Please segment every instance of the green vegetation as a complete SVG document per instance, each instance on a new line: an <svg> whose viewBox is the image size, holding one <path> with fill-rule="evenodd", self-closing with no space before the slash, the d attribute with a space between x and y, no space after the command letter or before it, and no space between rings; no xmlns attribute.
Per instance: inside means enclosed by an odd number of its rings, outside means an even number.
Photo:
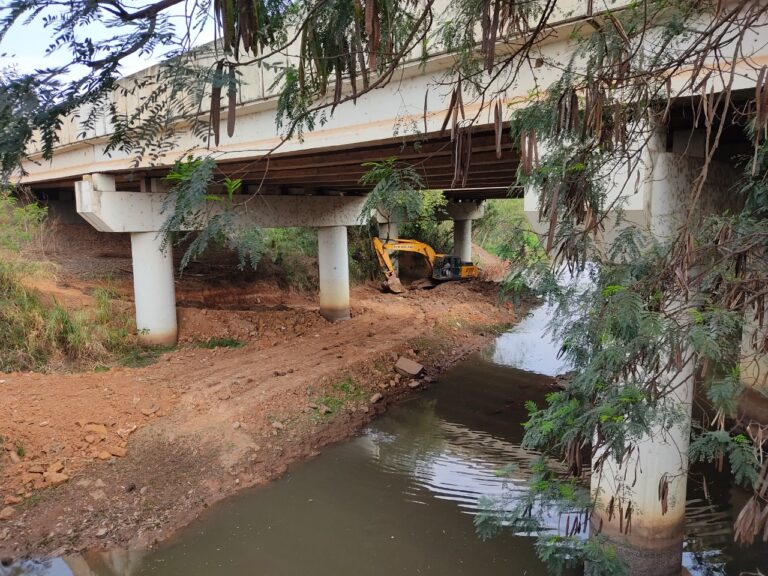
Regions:
<svg viewBox="0 0 768 576"><path fill-rule="evenodd" d="M127 366L145 365L152 362L159 354L158 350L144 349L138 345L132 320L124 307L119 304L117 294L107 287L97 287L93 293L93 304L72 312L53 299L39 294L25 284L38 273L40 268L35 262L24 261L20 256L21 249L39 235L47 212L35 203L22 203L7 191L0 194L0 227L3 231L0 255L0 371L29 370L95 369L104 370L113 361Z"/></svg>
<svg viewBox="0 0 768 576"><path fill-rule="evenodd" d="M211 349L218 348L239 348L244 347L245 343L239 340L231 338L211 338L206 341L202 342L198 344L201 348Z"/></svg>
<svg viewBox="0 0 768 576"><path fill-rule="evenodd" d="M34 202L22 203L7 190L0 190L0 229L2 233L0 237L0 249L5 249L11 251L18 251L22 245L31 241L39 233L48 211Z"/></svg>
<svg viewBox="0 0 768 576"><path fill-rule="evenodd" d="M320 397L314 399L312 402L320 407L327 407L330 411L325 414L321 412L317 412L320 416L336 414L341 409L351 403L360 401L365 399L367 394L365 389L357 385L351 377L347 377L342 380L333 384L330 392Z"/></svg>
<svg viewBox="0 0 768 576"><path fill-rule="evenodd" d="M514 199L493 199L485 202L485 216L473 223L473 241L488 251L506 260L519 264L547 257L536 234L532 231L529 223L523 211L523 199Z"/></svg>
<svg viewBox="0 0 768 576"><path fill-rule="evenodd" d="M56 301L48 301L24 285L23 276L13 264L0 261L0 371L86 368L94 365L102 367L114 361L127 366L147 365L159 355L159 350L140 348L135 337L131 318L122 307L108 297L110 291L97 289L95 293L95 307L69 311Z"/></svg>
<svg viewBox="0 0 768 576"><path fill-rule="evenodd" d="M275 228L263 230L265 241L265 254L282 272L288 285L298 290L305 291L317 289L318 281L316 264L317 254L317 233L315 229L299 227L292 227L288 228Z"/></svg>

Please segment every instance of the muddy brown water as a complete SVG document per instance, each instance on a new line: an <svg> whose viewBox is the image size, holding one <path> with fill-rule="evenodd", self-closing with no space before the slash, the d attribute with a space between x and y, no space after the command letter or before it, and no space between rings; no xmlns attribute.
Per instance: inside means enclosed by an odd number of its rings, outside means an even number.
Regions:
<svg viewBox="0 0 768 576"><path fill-rule="evenodd" d="M533 537L506 532L486 542L477 537L473 522L481 496L511 500L525 488L526 466L535 455L520 448L526 400L542 401L552 379L534 372L553 373L564 369L556 357L556 345L540 333L547 313L538 310L511 332L500 337L492 348L457 365L427 392L393 408L357 438L331 447L316 458L295 466L281 479L221 502L167 542L152 551L126 550L99 551L44 561L30 561L0 569L0 576L131 576L135 575L188 576L398 575L520 575L543 576L548 572L536 556ZM768 546L741 548L732 545L733 513L746 498L745 494L708 469L690 474L684 566L695 576L736 576L746 572L768 574ZM514 478L505 482L496 472L510 462L518 465ZM552 529L557 529L557 518L551 518Z"/></svg>

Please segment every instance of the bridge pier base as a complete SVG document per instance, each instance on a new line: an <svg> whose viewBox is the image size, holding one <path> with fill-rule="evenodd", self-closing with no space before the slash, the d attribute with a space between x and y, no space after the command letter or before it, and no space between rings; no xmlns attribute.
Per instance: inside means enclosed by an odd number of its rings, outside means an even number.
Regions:
<svg viewBox="0 0 768 576"><path fill-rule="evenodd" d="M139 342L149 345L172 345L176 343L178 333L172 251L170 246L162 247L163 239L157 232L133 232L131 236L131 243L136 321Z"/></svg>
<svg viewBox="0 0 768 576"><path fill-rule="evenodd" d="M454 220L453 225L454 249L454 255L459 257L463 261L468 262L472 262L472 219L465 220Z"/></svg>
<svg viewBox="0 0 768 576"><path fill-rule="evenodd" d="M328 320L333 322L350 318L349 262L348 257L347 230L345 226L318 227L318 254L320 314Z"/></svg>

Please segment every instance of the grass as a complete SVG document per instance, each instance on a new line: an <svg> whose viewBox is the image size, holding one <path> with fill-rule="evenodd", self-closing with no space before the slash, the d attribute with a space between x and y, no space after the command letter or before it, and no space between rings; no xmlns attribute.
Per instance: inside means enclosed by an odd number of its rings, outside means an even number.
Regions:
<svg viewBox="0 0 768 576"><path fill-rule="evenodd" d="M27 267L0 260L0 371L29 370L45 371L95 368L101 372L114 362L127 366L144 366L154 361L165 349L147 349L140 346L136 337L132 319L117 301L117 294L108 288L98 288L93 292L94 306L74 311L69 310L56 301L46 302L33 290L28 289L21 281L29 271Z"/></svg>
<svg viewBox="0 0 768 576"><path fill-rule="evenodd" d="M130 368L142 368L154 364L162 354L175 349L175 346L166 346L144 347L136 346L130 348L117 359L118 363L122 366ZM109 367L102 367L99 371L108 371Z"/></svg>
<svg viewBox="0 0 768 576"><path fill-rule="evenodd" d="M345 406L353 402L358 402L366 397L366 390L356 384L352 377L347 377L342 380L333 384L330 391L322 396L314 399L313 402L320 406L325 406L331 411L325 414L317 413L320 416L329 416L335 414Z"/></svg>
<svg viewBox="0 0 768 576"><path fill-rule="evenodd" d="M199 347L207 349L222 348L240 348L244 346L245 342L236 339L230 338L211 338L206 341L199 343Z"/></svg>

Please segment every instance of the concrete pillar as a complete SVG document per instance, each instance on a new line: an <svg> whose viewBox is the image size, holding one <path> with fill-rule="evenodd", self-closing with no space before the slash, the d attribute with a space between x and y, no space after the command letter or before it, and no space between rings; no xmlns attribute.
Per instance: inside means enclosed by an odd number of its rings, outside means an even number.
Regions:
<svg viewBox="0 0 768 576"><path fill-rule="evenodd" d="M628 563L632 576L680 576L682 568L682 552L684 535L689 436L694 385L694 361L689 357L686 364L669 385L670 393L665 406L680 415L671 427L656 426L652 431L637 442L633 451L620 463L609 457L599 470L594 463L601 454L597 453L593 466L591 489L597 506L592 521L592 531L606 536L622 558ZM663 502L659 496L662 489L666 496Z"/></svg>
<svg viewBox="0 0 768 576"><path fill-rule="evenodd" d="M350 319L349 267L348 262L347 231L345 226L318 227L318 254L320 314L330 321Z"/></svg>
<svg viewBox="0 0 768 576"><path fill-rule="evenodd" d="M635 449L620 462L608 457L600 468L602 452L594 455L592 466L591 487L596 507L592 520L592 530L606 536L629 565L629 573L635 576L680 576L682 568L682 555L692 400L694 388L694 360L690 351L685 351L681 362L671 367L667 375L662 374L659 389L667 394L659 401L663 409L674 412L677 416L669 426L655 425L648 434L633 443ZM698 172L700 164L683 155L667 152L662 138L654 138L647 147L642 174L642 191L647 203L647 226L652 235L660 241L673 240L678 232L680 219L684 214L685 196ZM690 321L690 315L682 310L676 313L676 303L668 301L666 308L672 317L681 322Z"/></svg>
<svg viewBox="0 0 768 576"><path fill-rule="evenodd" d="M468 262L472 262L472 219L465 220L454 220L453 234L454 238L454 255L459 257L463 261Z"/></svg>
<svg viewBox="0 0 768 576"><path fill-rule="evenodd" d="M378 236L384 243L388 240L393 240L399 238L399 223L392 221L377 221L378 229ZM398 253L390 250L389 252L389 256L396 273L399 273L399 264Z"/></svg>
<svg viewBox="0 0 768 576"><path fill-rule="evenodd" d="M133 269L136 321L140 343L151 345L172 345L176 343L178 330L177 323L173 263L170 245L162 249L162 237L156 232L131 232L131 244Z"/></svg>
<svg viewBox="0 0 768 576"><path fill-rule="evenodd" d="M383 222L378 222L378 236L382 241L386 241L387 239L391 239L391 240L399 238L399 225L397 222L389 221Z"/></svg>

